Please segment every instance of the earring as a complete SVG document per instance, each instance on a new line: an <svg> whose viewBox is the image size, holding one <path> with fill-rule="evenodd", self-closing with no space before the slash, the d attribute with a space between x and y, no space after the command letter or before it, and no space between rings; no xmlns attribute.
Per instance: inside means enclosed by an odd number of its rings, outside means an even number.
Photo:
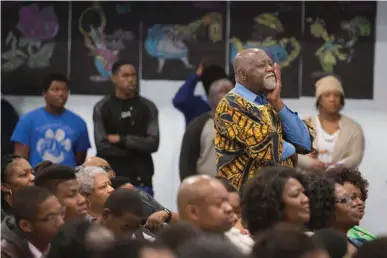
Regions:
<svg viewBox="0 0 387 258"><path fill-rule="evenodd" d="M12 190L10 190L9 189L8 194L12 196Z"/></svg>

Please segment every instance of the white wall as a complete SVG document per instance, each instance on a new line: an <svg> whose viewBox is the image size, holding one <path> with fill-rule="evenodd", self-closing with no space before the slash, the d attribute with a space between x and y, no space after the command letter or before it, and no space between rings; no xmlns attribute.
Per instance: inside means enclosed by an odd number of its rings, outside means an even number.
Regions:
<svg viewBox="0 0 387 258"><path fill-rule="evenodd" d="M384 161L387 150L387 139L385 133L387 129L387 61L387 26L387 16L381 14L387 14L387 2L378 2L377 37L375 60L374 85L374 100L346 100L345 114L353 118L361 124L365 133L366 141L366 150L365 157L360 167L365 176L370 182L369 199L367 205L367 213L361 224L372 232L387 234L387 166ZM157 199L168 208L175 210L176 193L179 183L178 163L181 141L185 128L184 117L171 105L171 100L177 90L183 82L163 81L141 81L141 94L155 102L159 110L159 114L161 137L160 148L153 156L156 170L153 182ZM85 96L75 95L70 96L67 107L80 115L86 120L89 131L90 139L94 148L92 113L92 107L103 96ZM43 105L43 98L36 97L5 96L21 114L25 112ZM298 100L286 100L286 104L302 116L314 114L314 98L302 98ZM87 155L91 156L95 154L95 149L91 149ZM197 92L203 94L203 88L198 87Z"/></svg>

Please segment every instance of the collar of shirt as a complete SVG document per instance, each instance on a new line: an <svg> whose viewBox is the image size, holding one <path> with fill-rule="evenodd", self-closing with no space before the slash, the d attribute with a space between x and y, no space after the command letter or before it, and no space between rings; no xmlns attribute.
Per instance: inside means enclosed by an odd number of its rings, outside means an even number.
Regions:
<svg viewBox="0 0 387 258"><path fill-rule="evenodd" d="M28 246L31 253L34 258L41 258L43 255L43 253L36 248L32 243L28 242ZM49 249L50 248L46 249L49 250Z"/></svg>
<svg viewBox="0 0 387 258"><path fill-rule="evenodd" d="M260 105L264 105L268 104L268 102L267 98L263 95L257 95L249 90L244 86L238 83L236 83L236 84L232 91L237 94L241 96L247 100L256 104Z"/></svg>

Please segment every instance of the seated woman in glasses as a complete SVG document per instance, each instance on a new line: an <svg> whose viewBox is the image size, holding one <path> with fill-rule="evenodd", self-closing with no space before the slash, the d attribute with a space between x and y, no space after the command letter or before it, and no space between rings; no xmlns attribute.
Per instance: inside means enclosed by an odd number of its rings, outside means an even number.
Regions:
<svg viewBox="0 0 387 258"><path fill-rule="evenodd" d="M365 213L365 203L368 197L368 188L369 184L367 180L363 177L359 170L354 170L348 169L344 167L338 167L327 171L327 176L332 179L338 184L342 185L347 191L351 196L354 202L355 207L361 215L359 222L363 217ZM351 243L358 248L366 242L372 241L376 239L375 235L360 227L358 223L347 232L347 236Z"/></svg>
<svg viewBox="0 0 387 258"><path fill-rule="evenodd" d="M333 228L345 234L356 225L358 225L362 216L354 200L347 190L347 189L330 178L313 173L307 175L307 186L311 210L309 223L307 225L310 230L314 231L325 228ZM357 251L357 246L352 243L351 239L348 238L348 256L350 257Z"/></svg>

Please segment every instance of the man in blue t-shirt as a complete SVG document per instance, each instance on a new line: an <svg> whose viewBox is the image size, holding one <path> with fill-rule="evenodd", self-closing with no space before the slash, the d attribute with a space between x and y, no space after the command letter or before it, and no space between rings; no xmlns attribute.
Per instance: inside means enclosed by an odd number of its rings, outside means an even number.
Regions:
<svg viewBox="0 0 387 258"><path fill-rule="evenodd" d="M90 143L86 123L81 117L66 109L65 105L67 101L69 92L68 84L66 76L59 74L50 74L43 85L43 96L46 103L45 107L38 108L23 115L18 122L11 138L15 145L15 154L18 154L28 160L33 167L41 161L48 160L54 163L74 167L83 163L86 157L87 151L91 146Z"/></svg>

